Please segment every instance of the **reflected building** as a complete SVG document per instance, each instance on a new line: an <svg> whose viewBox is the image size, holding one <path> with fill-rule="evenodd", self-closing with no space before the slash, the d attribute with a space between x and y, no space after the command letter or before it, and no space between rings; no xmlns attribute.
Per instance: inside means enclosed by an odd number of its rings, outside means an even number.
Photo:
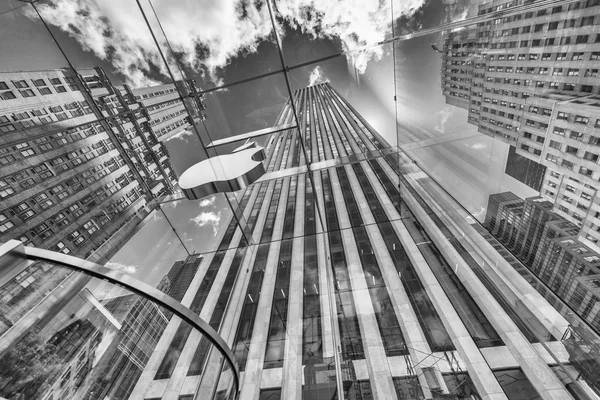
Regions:
<svg viewBox="0 0 600 400"><path fill-rule="evenodd" d="M175 84L133 89L127 86L115 86L100 67L93 70L64 69L47 71L0 73L0 242L16 239L27 245L53 250L99 262L108 261L141 227L156 207L156 197L174 193L177 180L162 141L188 127L190 120ZM25 302L12 292L1 305L0 333L35 307L41 315L46 313L41 296L45 294L69 299L87 284L87 278L71 277L67 270L50 272L42 266L28 270L15 285L22 293L34 293L38 296ZM18 310L9 304L18 304Z"/></svg>
<svg viewBox="0 0 600 400"><path fill-rule="evenodd" d="M451 222L415 184L424 174L402 155L394 151L330 84L324 83L293 92L303 143L294 129L275 133L267 141L266 177L238 194L246 235L232 218L225 222L218 233L219 245L215 252L206 254L182 302L219 332L234 352L242 374L240 398L245 400L306 399L396 399L473 398L530 399L534 397L570 399L573 382L559 376L539 354L542 345L558 349L568 324L520 275L503 269L493 273L480 262L496 253L492 250L466 250L457 238L456 229L471 229ZM220 369L221 358L214 354L210 343L176 319L170 321L130 396L135 399L219 398L214 372ZM289 101L281 111L276 124L294 123L294 112ZM497 274L517 285L496 285ZM517 308L513 300L525 297L529 300ZM309 163L313 180L306 174Z"/></svg>
<svg viewBox="0 0 600 400"><path fill-rule="evenodd" d="M592 326L596 331L600 332L600 267L600 255L578 239L578 227L552 211L552 204L543 198L537 197L522 199L510 192L490 195L485 225L491 235L507 247L544 285L538 285L532 282L539 292L547 297L548 301L563 314L573 311ZM555 299L556 295L571 308L565 307Z"/></svg>
<svg viewBox="0 0 600 400"><path fill-rule="evenodd" d="M0 214L0 243L14 238L28 244L102 262L110 259L137 230L142 222L154 208L156 196L172 194L177 180L162 141L190 126L189 118L175 84L133 89L126 85L115 86L100 67L93 70L64 69L49 71L0 73Z"/></svg>
<svg viewBox="0 0 600 400"><path fill-rule="evenodd" d="M506 142L514 148L512 152L540 165L530 169L537 174L543 166L547 168L540 186L537 178L521 180L540 192L543 198L552 202L553 211L579 227L578 238L585 244L600 252L600 198L596 190L600 172L598 165L600 153L600 86L597 81L600 67L600 4L594 0L586 0L534 10L495 19L450 34L446 37L442 59L442 90L448 103L468 110L468 122L477 126L479 132ZM523 5L522 1L494 1L479 5L479 16L502 10L506 15L514 6Z"/></svg>
<svg viewBox="0 0 600 400"><path fill-rule="evenodd" d="M47 400L70 398L79 399L127 399L172 316L151 300L123 290L111 291L111 297L97 298L94 293L104 293L106 288L102 286L80 288L79 282L89 282L84 279L70 279L71 284L78 288L78 293L56 291L46 303L53 303L47 313L42 312L43 305L36 307L33 313L25 315L10 313L19 302L27 305L40 297L35 294L47 295L48 285L40 286L39 281L33 280L23 287L29 277L35 276L35 271L49 270L62 277L64 270L49 262L37 261L25 267L24 272L33 271L28 274L21 273L10 278L10 268L0 276L3 296L0 304L5 315L13 319L5 318L9 325L0 332L0 352L3 366L12 370L14 381L0 384L0 393L11 398L20 394L28 398L37 398ZM202 255L192 254L185 260L176 262L161 283L159 290L179 301L198 270ZM36 349L24 366L17 356L27 353L27 347ZM8 266L11 260L6 260L3 266ZM24 379L24 374L33 376Z"/></svg>

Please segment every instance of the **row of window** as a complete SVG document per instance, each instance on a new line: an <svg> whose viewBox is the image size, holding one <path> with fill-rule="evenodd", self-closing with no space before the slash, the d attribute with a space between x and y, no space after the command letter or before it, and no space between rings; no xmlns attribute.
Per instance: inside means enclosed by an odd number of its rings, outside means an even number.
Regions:
<svg viewBox="0 0 600 400"><path fill-rule="evenodd" d="M501 66L488 66L488 72L499 72L508 73L527 74L550 75L550 68L546 67L523 67ZM551 75L556 76L579 76L582 71L581 76L588 77L598 77L598 69L596 68L587 69L573 68L553 68ZM477 78L484 78L484 74L473 74Z"/></svg>
<svg viewBox="0 0 600 400"><path fill-rule="evenodd" d="M574 163L566 159L561 158L557 155L551 153L547 153L545 160L554 163L560 166L569 170L574 171L576 167ZM591 178L593 177L594 170L581 166L578 168L578 173L584 176Z"/></svg>
<svg viewBox="0 0 600 400"><path fill-rule="evenodd" d="M537 17L559 13L565 11L571 11L600 5L600 0L586 0L584 1L572 3L567 6L555 6L551 8L539 10L535 15ZM478 15L482 15L521 5L525 5L534 3L533 0L518 1L514 1L495 6L484 8L482 8L488 4L481 5ZM519 20L524 16L526 19L534 17L534 12L527 12L527 13L504 18L499 18L493 21L486 22L486 24L496 24L504 22L509 22ZM483 26L483 23L479 24Z"/></svg>
<svg viewBox="0 0 600 400"><path fill-rule="evenodd" d="M136 95L135 98L138 100L150 98L162 95L176 92L176 90L173 86L173 88L163 90L144 94L140 95Z"/></svg>
<svg viewBox="0 0 600 400"><path fill-rule="evenodd" d="M0 99L5 100L10 100L18 98L15 93L19 93L23 97L36 97L36 92L31 88L34 88L38 91L40 95L48 95L54 93L52 91L44 79L33 79L31 87L27 80L10 81L16 90L11 89L5 81L0 81ZM56 93L65 93L67 90L60 78L50 78L49 80L53 88ZM77 90L76 82L74 78L69 77L65 77L65 81L68 83L72 90Z"/></svg>
<svg viewBox="0 0 600 400"><path fill-rule="evenodd" d="M591 26L595 24L595 16L585 16L580 19L573 18L562 21L554 21L547 23L536 24L532 26L530 25L494 31L494 37L504 37L522 34L536 33L556 30L559 29L566 29L580 27Z"/></svg>

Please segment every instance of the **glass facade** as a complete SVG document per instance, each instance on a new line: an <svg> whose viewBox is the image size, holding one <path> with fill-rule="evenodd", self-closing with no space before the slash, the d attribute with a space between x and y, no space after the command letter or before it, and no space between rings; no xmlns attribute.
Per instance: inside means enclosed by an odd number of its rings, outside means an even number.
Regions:
<svg viewBox="0 0 600 400"><path fill-rule="evenodd" d="M600 140L600 3L596 1L495 0L487 2L453 1L276 1L174 2L126 0L118 4L64 0L43 0L0 5L0 320L0 396L9 399L264 400L471 399L600 399L600 249L599 146ZM196 199L178 178L202 161L197 178L214 177L201 187L208 195Z"/></svg>

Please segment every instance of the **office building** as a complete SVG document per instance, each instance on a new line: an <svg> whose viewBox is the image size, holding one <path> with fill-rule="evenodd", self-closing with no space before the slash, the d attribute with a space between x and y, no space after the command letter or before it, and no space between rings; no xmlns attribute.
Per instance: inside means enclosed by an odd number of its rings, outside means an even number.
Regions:
<svg viewBox="0 0 600 400"><path fill-rule="evenodd" d="M490 234L500 242L530 270L539 280L529 279L539 292L563 314L574 312L594 329L600 333L600 306L597 301L600 297L600 255L580 241L577 234L579 230L577 226L553 212L551 203L539 197L535 198L522 199L510 192L490 195L485 224ZM516 268L521 267L516 263L510 262ZM568 307L563 307L562 302L566 303ZM522 275L527 276L523 271Z"/></svg>
<svg viewBox="0 0 600 400"><path fill-rule="evenodd" d="M573 383L559 377L557 369L537 354L542 342L554 350L569 324L516 272L508 278L519 284L495 287L494 279L507 279L504 275L513 273L504 267L497 271L503 278L492 277L480 267L479 257L488 257L493 250L474 254L464 251L452 233L448 215L433 211L434 203L422 197L410 181L420 173L399 173L404 168L404 156L389 151L387 144L330 84L321 84L295 91L301 133L306 141L303 149L295 129L275 133L266 141L267 176L239 194L240 210L251 238L244 237L235 220L225 221L218 234L220 243L216 252L207 253L181 302L217 330L232 349L242 372L240 399L332 399L342 391L345 399L403 399L404 398L571 398ZM131 399L211 398L221 358L212 353L210 343L176 320L170 321L130 396ZM289 103L284 106L276 124L294 122L293 111ZM517 310L506 299L526 297L530 300ZM309 158L314 181L304 172Z"/></svg>
<svg viewBox="0 0 600 400"><path fill-rule="evenodd" d="M100 262L110 259L134 233L144 219L156 207L155 198L174 192L176 178L163 141L191 125L175 83L132 90L128 85L115 86L100 67L93 70L78 70L66 69L47 71L0 73L0 243L13 238L37 247L50 249Z"/></svg>
<svg viewBox="0 0 600 400"><path fill-rule="evenodd" d="M600 200L596 189L600 173L598 163L600 152L600 85L598 80L600 67L600 4L595 0L586 0L518 13L510 11L513 7L531 3L520 1L494 1L479 5L479 16L502 10L504 16L449 34L445 39L442 61L442 90L448 103L468 110L468 122L476 126L479 132L501 140L514 147L513 152L547 168L540 187L537 179L523 181L540 192L542 197L553 203L553 211L579 227L578 238L585 244L600 252Z"/></svg>

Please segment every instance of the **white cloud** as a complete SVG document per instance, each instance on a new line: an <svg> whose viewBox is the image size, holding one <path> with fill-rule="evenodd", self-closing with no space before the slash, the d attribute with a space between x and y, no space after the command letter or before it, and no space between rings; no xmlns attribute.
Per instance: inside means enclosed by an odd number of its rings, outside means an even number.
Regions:
<svg viewBox="0 0 600 400"><path fill-rule="evenodd" d="M213 234L216 235L218 231L219 223L221 219L221 211L217 212L202 212L197 216L190 221L196 223L199 227L210 226L213 228Z"/></svg>
<svg viewBox="0 0 600 400"><path fill-rule="evenodd" d="M340 38L344 50L351 50L378 43L383 40L389 35L392 17L390 1L368 0L285 0L276 2L279 12L292 26L316 37ZM364 73L368 62L373 59L380 59L383 55L383 50L381 46L377 46L359 51L349 56L350 60L360 73ZM393 0L394 16L411 15L424 4L425 0Z"/></svg>
<svg viewBox="0 0 600 400"><path fill-rule="evenodd" d="M480 142L472 145L469 145L467 146L475 150L482 150L486 148L488 146L485 144Z"/></svg>
<svg viewBox="0 0 600 400"><path fill-rule="evenodd" d="M445 107L445 108L439 111L435 114L436 121L437 123L435 127L435 129L441 133L446 133L445 131L447 122L452 112L452 111L451 107Z"/></svg>
<svg viewBox="0 0 600 400"><path fill-rule="evenodd" d="M136 273L138 268L138 266L132 265L128 265L117 262L114 262L110 261L105 264L105 267L116 270L119 270L127 274L132 275Z"/></svg>
<svg viewBox="0 0 600 400"><path fill-rule="evenodd" d="M153 5L172 48L188 66L201 73L208 73L214 81L219 81L218 71L237 55L254 52L262 41L272 40L272 27L266 3L241 0L207 0L203 1L187 0L153 0ZM109 60L117 70L124 73L132 86L141 86L157 83L155 79L149 78L151 70L164 76L166 81L167 72L135 1L67 0L55 0L37 6L47 22L58 27L79 41L83 48L92 52L100 58ZM314 37L339 39L345 51L378 43L390 35L391 9L389 1L372 0L281 0L276 3L278 15L292 26ZM365 71L368 61L381 58L383 51L379 45L349 55L351 62L361 73ZM395 16L410 15L424 4L425 0L393 0ZM163 50L165 41L152 11L146 2L142 1L146 14Z"/></svg>
<svg viewBox="0 0 600 400"><path fill-rule="evenodd" d="M193 135L193 132L189 129L184 129L174 135L171 136L167 138L167 141L174 139L179 139L188 142L188 137Z"/></svg>
<svg viewBox="0 0 600 400"><path fill-rule="evenodd" d="M203 199L199 202L199 207L203 208L204 207L213 206L216 200L216 196L214 196L214 195L207 198Z"/></svg>
<svg viewBox="0 0 600 400"><path fill-rule="evenodd" d="M309 78L309 82L308 86L311 86L322 83L329 82L329 81L330 80L325 77L323 69L319 66L316 66L311 72Z"/></svg>

